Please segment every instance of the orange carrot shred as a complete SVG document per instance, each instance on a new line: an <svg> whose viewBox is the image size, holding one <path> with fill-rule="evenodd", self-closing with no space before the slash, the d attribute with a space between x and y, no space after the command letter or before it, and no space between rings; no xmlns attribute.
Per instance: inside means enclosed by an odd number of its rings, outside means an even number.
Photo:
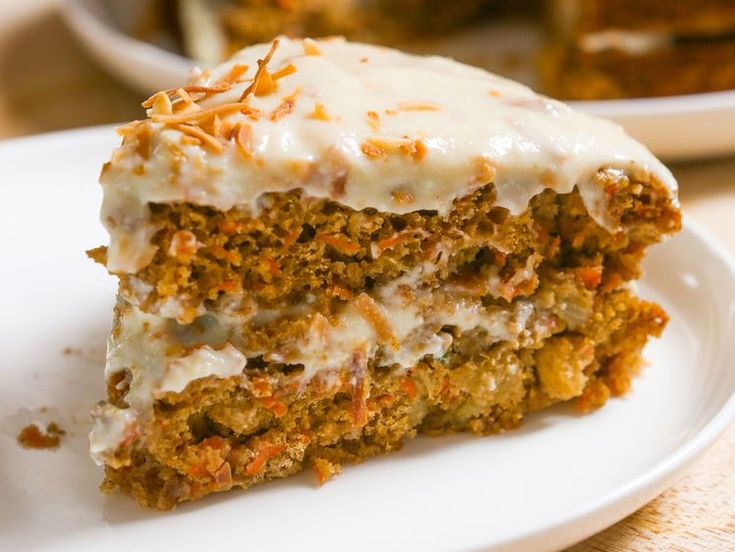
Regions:
<svg viewBox="0 0 735 552"><path fill-rule="evenodd" d="M215 152L221 152L225 149L221 142L200 128L184 124L176 125L177 129L184 133L199 139L206 145L210 146Z"/></svg>
<svg viewBox="0 0 735 552"><path fill-rule="evenodd" d="M317 234L315 237L316 240L331 246L338 250L339 252L351 255L360 251L360 245L340 236L325 234Z"/></svg>
<svg viewBox="0 0 735 552"><path fill-rule="evenodd" d="M273 81L280 79L297 72L297 68L293 63L289 63L289 64L276 71L272 75Z"/></svg>
<svg viewBox="0 0 735 552"><path fill-rule="evenodd" d="M586 289L594 289L598 287L602 280L602 266L583 266L575 269L575 273Z"/></svg>
<svg viewBox="0 0 735 552"><path fill-rule="evenodd" d="M290 95L284 98L277 108L276 108L270 113L269 118L272 122L277 122L294 111L296 99L300 92L299 88Z"/></svg>
<svg viewBox="0 0 735 552"><path fill-rule="evenodd" d="M411 399L415 398L417 394L417 390L415 382L408 376L406 376L401 383L402 388Z"/></svg>
<svg viewBox="0 0 735 552"><path fill-rule="evenodd" d="M252 82L244 91L240 98L241 102L246 100L249 96L257 91L260 79L261 79L263 74L266 70L266 67L272 58L280 43L279 39L276 38L273 42L269 51L264 58L258 61L258 68Z"/></svg>
<svg viewBox="0 0 735 552"><path fill-rule="evenodd" d="M285 447L266 442L261 442L258 447L254 459L245 466L245 474L248 476L253 476L261 472L266 462L284 451Z"/></svg>
<svg viewBox="0 0 735 552"><path fill-rule="evenodd" d="M388 320L385 310L368 295L362 292L357 298L354 303L356 307L361 314L373 327L380 341L384 343L388 343L393 350L398 350L400 347L400 342Z"/></svg>
<svg viewBox="0 0 735 552"><path fill-rule="evenodd" d="M228 72L220 78L218 82L222 82L231 85L237 83L242 76L246 73L249 68L248 64L235 64Z"/></svg>

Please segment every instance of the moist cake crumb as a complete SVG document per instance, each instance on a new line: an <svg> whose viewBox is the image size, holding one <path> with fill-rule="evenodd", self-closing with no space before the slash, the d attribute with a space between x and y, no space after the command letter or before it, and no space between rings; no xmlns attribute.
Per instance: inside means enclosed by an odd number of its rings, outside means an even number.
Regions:
<svg viewBox="0 0 735 552"><path fill-rule="evenodd" d="M45 432L39 428L37 424L31 424L23 428L17 436L17 441L22 447L30 449L46 449L57 448L60 444L60 440L66 433L56 422L50 422L46 427Z"/></svg>
<svg viewBox="0 0 735 552"><path fill-rule="evenodd" d="M342 472L342 465L338 463L334 463L324 458L316 458L313 464L314 470L316 473L319 485L322 485L337 475Z"/></svg>

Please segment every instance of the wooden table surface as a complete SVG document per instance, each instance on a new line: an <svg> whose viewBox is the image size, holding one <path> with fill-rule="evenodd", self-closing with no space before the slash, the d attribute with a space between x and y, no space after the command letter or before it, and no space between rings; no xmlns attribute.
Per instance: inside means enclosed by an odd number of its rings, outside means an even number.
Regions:
<svg viewBox="0 0 735 552"><path fill-rule="evenodd" d="M143 116L139 105L142 95L116 80L92 62L65 27L55 10L56 0L0 0L0 139L8 138L68 128L123 121ZM735 550L735 423L726 432L702 459L662 495L624 520L572 548L574 552L591 550L608 551L670 550L685 551L716 551ZM707 228L735 254L735 157L672 166L680 182L682 203L687 214Z"/></svg>

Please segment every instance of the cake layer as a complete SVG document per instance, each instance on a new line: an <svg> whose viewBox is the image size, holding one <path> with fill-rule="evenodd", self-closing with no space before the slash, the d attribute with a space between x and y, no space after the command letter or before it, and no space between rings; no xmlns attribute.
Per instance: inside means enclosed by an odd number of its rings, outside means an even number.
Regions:
<svg viewBox="0 0 735 552"><path fill-rule="evenodd" d="M159 228L151 243L158 250L149 264L135 275L122 275L121 294L144 310L189 322L205 312L217 312L246 319L263 309L283 308L304 302L323 303L359 294L363 289L378 286L405 275L423 263L433 263L430 278L465 277L484 278L487 294L508 300L534 291L533 277L541 258L550 266L597 266L606 256L605 281L624 281L638 276L636 265L644 248L679 227L679 214L667 191L659 181L631 180L620 172L602 171L598 176L600 187L606 187L605 203L609 225L620 230L612 235L589 216L579 192L557 195L549 190L534 197L526 213L515 216L495 205L492 185L456 201L448 216L429 210L402 215L368 210L357 212L333 201L304 198L302 193L270 194L262 199L259 218L235 209L225 213L188 204L151 206L152 224ZM104 250L98 250L93 256L104 263ZM597 249L592 255L586 253L593 243Z"/></svg>
<svg viewBox="0 0 735 552"><path fill-rule="evenodd" d="M548 265L524 276L534 282L528 297L495 300L486 292L479 273L473 282L453 277L434 283L430 265L418 265L413 273L350 299L324 303L308 302L283 309L263 310L245 321L238 318L209 314L198 318L191 324L180 324L171 319L146 313L122 299L118 302L105 371L110 395L116 398L116 403L130 407L138 418L147 418L156 400L169 391L180 392L192 381L211 375L222 377L241 374L246 367L268 365L274 370L295 375L302 386L318 375L339 371L350 365L355 352L359 350L367 362L402 373L425 356L442 358L455 341L470 333L480 331L492 342L504 341L526 345L565 329L575 329L591 316L596 296L610 290L603 284L600 267L559 268Z"/></svg>
<svg viewBox="0 0 735 552"><path fill-rule="evenodd" d="M527 88L488 73L443 58L410 56L393 50L338 40L298 41L283 39L278 43L248 47L223 66L198 76L189 87L157 94L148 102L150 119L123 127L123 143L103 170L101 181L105 190L102 218L112 237L106 262L112 273L134 273L147 266L158 250L151 242L159 229L152 220L149 204L191 203L225 212L237 207L256 215L263 209L258 200L266 193L300 189L306 197L330 199L357 211L369 208L399 214L428 210L447 215L454 201L492 182L495 190L494 204L518 215L526 210L530 199L547 188L565 194L577 188L592 218L605 226L605 183L597 178L600 168L619 169L633 178L653 177L665 185L673 199L676 184L669 171L642 146L625 135L618 126L579 114L562 104L536 95Z"/></svg>
<svg viewBox="0 0 735 552"><path fill-rule="evenodd" d="M547 48L542 57L542 76L545 88L556 97L584 100L636 97L663 96L735 89L735 33L721 38L676 40L665 37L632 49L618 46L589 51L579 47L556 46ZM667 68L662 75L662 67Z"/></svg>
<svg viewBox="0 0 735 552"><path fill-rule="evenodd" d="M196 379L182 390L177 386L159 395L148 418L130 421L121 385L112 386L112 404L97 407L92 442L99 458L107 463L105 490L121 489L144 505L164 509L212 492L248 487L260 482L294 473L313 463L322 479L341 464L399 448L403 440L419 433L437 434L454 431L490 433L517 426L526 413L559 401L574 399L582 411L602 405L609 395L625 393L638 366L640 350L649 335L659 335L666 316L657 306L640 301L624 289L599 296L592 304L589 316L572 330L562 324L552 337L549 332L521 342L497 341L486 331L480 330L460 335L440 358L427 356L401 373L357 355L349 366L311 379L306 385L298 372L291 373L267 363L248 363L243 375ZM111 434L119 439L115 447L108 447Z"/></svg>

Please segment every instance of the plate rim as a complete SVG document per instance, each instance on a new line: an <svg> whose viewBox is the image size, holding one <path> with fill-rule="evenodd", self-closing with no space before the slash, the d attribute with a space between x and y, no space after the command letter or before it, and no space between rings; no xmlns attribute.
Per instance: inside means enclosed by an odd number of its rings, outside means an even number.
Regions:
<svg viewBox="0 0 735 552"><path fill-rule="evenodd" d="M539 550L548 549L550 544L560 547L572 545L614 524L633 512L668 488L668 483L702 456L735 420L735 385L722 405L695 434L652 466L621 484L611 491L587 502L543 526L538 526L531 532L520 535L511 535L504 540L496 541L476 550L504 550L508 549ZM12 154L16 148L40 147L59 140L67 141L71 139L86 141L98 139L105 133L113 138L115 125L99 125L19 137L0 141L0 155ZM707 250L708 256L720 262L723 270L731 276L735 289L735 256L708 230L685 214L683 218L682 232L690 233L693 239Z"/></svg>
<svg viewBox="0 0 735 552"><path fill-rule="evenodd" d="M572 511L561 519L536 529L533 533L500 541L487 550L502 549L519 546L530 546L522 550L542 549L537 547L545 540L552 540L551 535L574 523L585 524L580 521L592 518L603 518L618 506L628 501L635 506L622 508L611 523L604 523L597 529L579 531L575 537L557 541L560 547L570 546L587 538L623 519L659 495L668 488L668 481L680 474L694 463L715 444L717 440L735 420L735 387L722 406L704 425L698 432L664 458L632 479L627 481L612 491L599 497ZM699 243L709 249L710 255L723 263L723 267L732 277L735 284L735 256L707 229L684 214L682 222L682 232L690 232Z"/></svg>

